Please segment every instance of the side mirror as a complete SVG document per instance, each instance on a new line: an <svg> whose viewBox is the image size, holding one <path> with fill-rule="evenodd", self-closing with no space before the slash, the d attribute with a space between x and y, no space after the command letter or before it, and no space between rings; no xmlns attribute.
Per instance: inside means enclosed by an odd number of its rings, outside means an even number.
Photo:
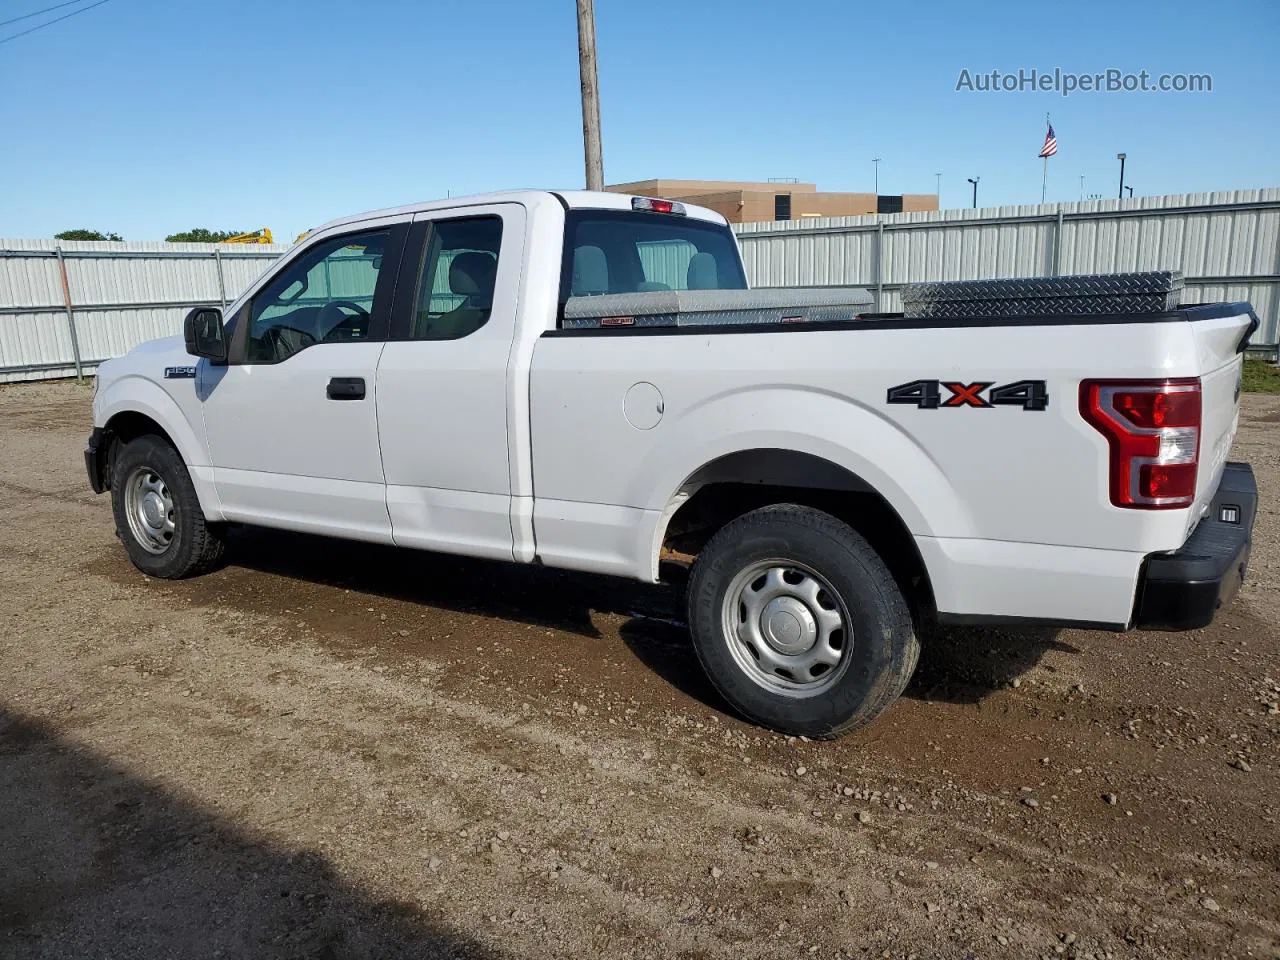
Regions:
<svg viewBox="0 0 1280 960"><path fill-rule="evenodd" d="M196 307L189 312L184 321L184 334L186 350L191 355L205 358L214 363L227 363L228 351L221 310L210 307Z"/></svg>

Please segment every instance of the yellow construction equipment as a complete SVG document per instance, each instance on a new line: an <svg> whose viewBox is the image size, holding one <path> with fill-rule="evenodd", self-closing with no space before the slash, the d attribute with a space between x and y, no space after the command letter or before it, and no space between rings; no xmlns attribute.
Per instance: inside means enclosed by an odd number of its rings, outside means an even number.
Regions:
<svg viewBox="0 0 1280 960"><path fill-rule="evenodd" d="M260 244L273 244L273 239L272 234L269 228L264 227L259 230L254 232L241 234L227 238L223 243Z"/></svg>

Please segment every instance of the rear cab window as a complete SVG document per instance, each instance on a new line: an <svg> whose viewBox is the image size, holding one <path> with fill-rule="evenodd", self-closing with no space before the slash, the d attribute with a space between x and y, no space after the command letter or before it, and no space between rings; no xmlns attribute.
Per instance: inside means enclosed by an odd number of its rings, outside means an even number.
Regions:
<svg viewBox="0 0 1280 960"><path fill-rule="evenodd" d="M561 305L570 297L671 290L747 289L747 285L734 236L727 226L677 215L607 210L571 210L566 213L566 230L560 292Z"/></svg>

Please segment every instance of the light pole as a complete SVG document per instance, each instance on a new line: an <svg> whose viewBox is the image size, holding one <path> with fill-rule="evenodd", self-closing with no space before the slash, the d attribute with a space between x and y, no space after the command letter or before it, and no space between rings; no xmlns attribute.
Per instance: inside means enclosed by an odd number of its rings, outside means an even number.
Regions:
<svg viewBox="0 0 1280 960"><path fill-rule="evenodd" d="M878 168L881 158L877 157L873 159L873 161L875 172L875 193L878 199L879 194L878 189Z"/></svg>
<svg viewBox="0 0 1280 960"><path fill-rule="evenodd" d="M941 209L940 193L942 172L935 173L936 181L936 193L938 200L939 209Z"/></svg>
<svg viewBox="0 0 1280 960"><path fill-rule="evenodd" d="M594 19L593 0L577 0L577 13L580 65L580 78L583 124L585 170L586 186L588 190L599 191L604 189L596 53L596 37Z"/></svg>
<svg viewBox="0 0 1280 960"><path fill-rule="evenodd" d="M1133 186L1125 186L1125 188L1128 192L1128 197L1131 199L1133 196Z"/></svg>
<svg viewBox="0 0 1280 960"><path fill-rule="evenodd" d="M1124 183L1125 167L1126 153L1121 152L1117 154L1117 158L1120 162L1120 177L1119 198L1123 199L1125 186Z"/></svg>
<svg viewBox="0 0 1280 960"><path fill-rule="evenodd" d="M972 207L976 209L977 205L977 199L978 185L980 177L974 178L966 178L973 188L972 193Z"/></svg>
<svg viewBox="0 0 1280 960"><path fill-rule="evenodd" d="M1084 196L1084 187L1085 175L1079 175L1080 186L1080 190L1079 199L1083 202Z"/></svg>

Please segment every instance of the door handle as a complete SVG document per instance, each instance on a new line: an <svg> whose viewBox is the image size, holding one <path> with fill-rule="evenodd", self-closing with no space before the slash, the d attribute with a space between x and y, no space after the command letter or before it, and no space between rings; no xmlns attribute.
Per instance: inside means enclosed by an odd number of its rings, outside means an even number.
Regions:
<svg viewBox="0 0 1280 960"><path fill-rule="evenodd" d="M366 392L365 380L361 377L332 377L328 384L327 397L331 400L361 400L365 398Z"/></svg>

